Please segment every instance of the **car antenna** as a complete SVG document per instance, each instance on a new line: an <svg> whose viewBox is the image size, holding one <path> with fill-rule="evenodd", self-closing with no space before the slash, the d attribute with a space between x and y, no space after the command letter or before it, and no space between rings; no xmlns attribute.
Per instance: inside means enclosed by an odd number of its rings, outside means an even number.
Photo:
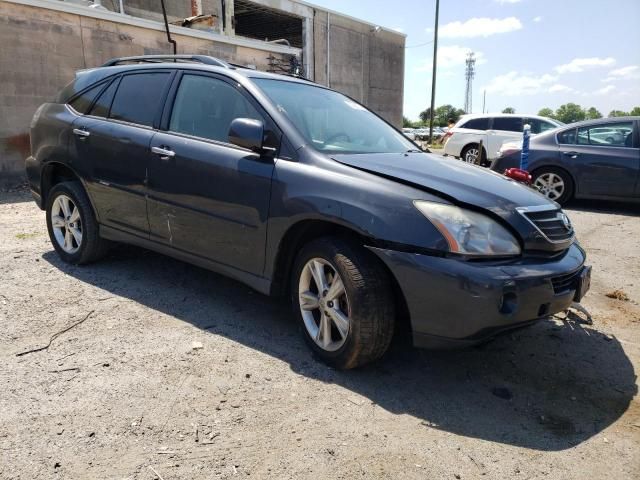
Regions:
<svg viewBox="0 0 640 480"><path fill-rule="evenodd" d="M161 2L162 10L167 38L168 42L172 44L173 46L173 54L176 55L177 53L177 42L171 38L171 34L170 34L166 11L165 4L164 0L160 0ZM174 61L175 63L175 58Z"/></svg>

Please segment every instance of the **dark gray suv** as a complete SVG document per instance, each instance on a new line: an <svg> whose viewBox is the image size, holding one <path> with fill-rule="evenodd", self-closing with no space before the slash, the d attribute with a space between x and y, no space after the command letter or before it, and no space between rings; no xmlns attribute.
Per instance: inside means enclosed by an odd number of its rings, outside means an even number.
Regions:
<svg viewBox="0 0 640 480"><path fill-rule="evenodd" d="M115 58L100 68L81 71L53 102L41 105L32 120L31 153L25 164L34 199L45 212L52 244L64 261L81 265L101 258L112 241L139 245L226 274L268 295L289 295L308 344L321 359L338 368L352 368L380 357L389 345L400 317L409 319L415 346L445 347L470 345L560 311L582 297L589 286L590 272L569 220L558 205L532 190L485 169L423 153L401 133L356 101L306 80L250 70L205 56Z"/></svg>

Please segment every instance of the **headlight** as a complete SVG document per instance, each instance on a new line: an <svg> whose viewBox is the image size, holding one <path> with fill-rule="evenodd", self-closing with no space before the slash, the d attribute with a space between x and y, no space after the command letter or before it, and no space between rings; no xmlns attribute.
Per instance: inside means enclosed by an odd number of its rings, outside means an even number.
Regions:
<svg viewBox="0 0 640 480"><path fill-rule="evenodd" d="M446 239L450 252L463 254L488 256L497 255L519 255L521 251L518 241L502 226L492 219L485 215L451 205L415 200L414 204L433 224Z"/></svg>

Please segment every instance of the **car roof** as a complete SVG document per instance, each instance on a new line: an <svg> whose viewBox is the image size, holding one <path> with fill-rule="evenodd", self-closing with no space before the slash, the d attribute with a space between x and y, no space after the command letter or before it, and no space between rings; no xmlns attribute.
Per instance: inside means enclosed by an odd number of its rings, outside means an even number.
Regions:
<svg viewBox="0 0 640 480"><path fill-rule="evenodd" d="M260 78L278 80L315 86L321 88L328 88L309 80L291 75L286 75L260 71L241 66L231 65L226 66L192 62L175 62L169 60L141 63L130 63L102 66L77 71L75 79L60 92L57 98L59 102L64 102L80 91L106 78L123 73L129 73L137 71L172 69L176 69L218 73L231 78L241 83L247 80Z"/></svg>
<svg viewBox="0 0 640 480"><path fill-rule="evenodd" d="M586 120L565 125L561 128L568 129L585 126L596 125L605 125L611 123L616 123L634 121L640 121L640 116L626 116L622 117L612 117Z"/></svg>
<svg viewBox="0 0 640 480"><path fill-rule="evenodd" d="M523 114L515 113L513 114L497 113L475 114L465 114L460 117L460 120L464 119L479 118L489 118L504 117L531 118L549 120L555 120L551 118L533 114Z"/></svg>

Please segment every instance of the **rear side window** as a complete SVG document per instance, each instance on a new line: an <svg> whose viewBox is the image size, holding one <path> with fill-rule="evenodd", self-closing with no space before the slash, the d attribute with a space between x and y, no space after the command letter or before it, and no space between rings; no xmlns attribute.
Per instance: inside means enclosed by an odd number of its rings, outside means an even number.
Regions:
<svg viewBox="0 0 640 480"><path fill-rule="evenodd" d="M90 115L107 118L110 108L118 85L118 80L116 79L101 93L91 110Z"/></svg>
<svg viewBox="0 0 640 480"><path fill-rule="evenodd" d="M557 138L559 144L575 144L576 142L576 130L574 129L570 129L572 130L569 130L558 133Z"/></svg>
<svg viewBox="0 0 640 480"><path fill-rule="evenodd" d="M100 92L103 88L105 84L101 82L101 84L90 89L81 94L70 102L69 103L72 108L78 112L85 115L96 97Z"/></svg>
<svg viewBox="0 0 640 480"><path fill-rule="evenodd" d="M479 118L471 119L459 126L463 128L481 130L488 130L489 126L489 118Z"/></svg>
<svg viewBox="0 0 640 480"><path fill-rule="evenodd" d="M146 126L152 126L154 118L156 114L161 106L162 96L170 74L168 73L155 73L135 74L124 76L121 80L111 107L109 118L120 120Z"/></svg>
<svg viewBox="0 0 640 480"><path fill-rule="evenodd" d="M498 130L516 132L523 132L523 119L520 117L497 117L493 119L493 130Z"/></svg>

